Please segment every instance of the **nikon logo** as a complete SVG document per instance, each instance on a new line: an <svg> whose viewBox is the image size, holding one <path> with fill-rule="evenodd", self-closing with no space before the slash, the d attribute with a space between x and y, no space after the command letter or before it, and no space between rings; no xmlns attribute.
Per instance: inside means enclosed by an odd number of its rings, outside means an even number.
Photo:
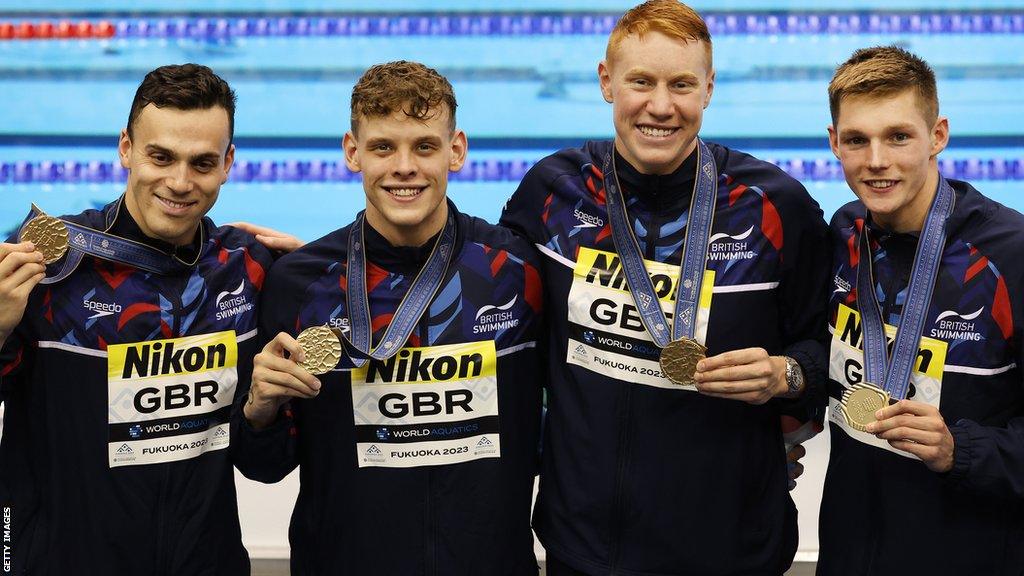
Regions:
<svg viewBox="0 0 1024 576"><path fill-rule="evenodd" d="M173 340L165 344L161 342L141 344L127 348L121 379L128 379L134 376L142 378L151 376L177 374L225 367L227 363L227 346L223 343L211 344L204 346L192 346L176 349Z"/></svg>
<svg viewBox="0 0 1024 576"><path fill-rule="evenodd" d="M624 291L629 290L620 258L614 254L603 252L597 252L585 277L585 282ZM669 274L659 273L649 273L650 278L659 299L666 299L675 300L674 279Z"/></svg>
<svg viewBox="0 0 1024 576"><path fill-rule="evenodd" d="M382 382L388 383L443 381L477 377L481 375L484 364L484 356L480 353L470 353L458 355L442 355L431 357L424 357L423 351L403 349L398 354L383 362L371 360L366 377L366 383Z"/></svg>

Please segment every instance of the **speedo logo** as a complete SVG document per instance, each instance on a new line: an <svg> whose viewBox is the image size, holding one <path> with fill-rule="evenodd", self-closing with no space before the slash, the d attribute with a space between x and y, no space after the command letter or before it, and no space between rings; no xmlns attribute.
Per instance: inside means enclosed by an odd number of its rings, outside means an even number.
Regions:
<svg viewBox="0 0 1024 576"><path fill-rule="evenodd" d="M744 260L751 259L757 256L757 252L749 249L748 244L746 241L754 231L754 226L752 225L744 232L737 235L732 235L724 233L713 234L709 240L709 246L708 259L713 261L720 260Z"/></svg>
<svg viewBox="0 0 1024 576"><path fill-rule="evenodd" d="M367 384L380 383L387 384L454 381L496 376L496 357L493 339L473 343L417 348L403 348L399 353L384 361L373 360L363 367L353 370L353 382L363 381Z"/></svg>
<svg viewBox="0 0 1024 576"><path fill-rule="evenodd" d="M975 311L967 314L961 314L954 310L948 310L938 314L935 327L931 328L929 335L934 338L950 341L957 341L966 340L979 341L985 339L976 329L975 320L984 312L984 305Z"/></svg>
<svg viewBox="0 0 1024 576"><path fill-rule="evenodd" d="M92 319L111 315L122 312L122 306L116 303L108 303L85 299L83 302L83 307L95 313L94 315L89 317L88 319Z"/></svg>
<svg viewBox="0 0 1024 576"><path fill-rule="evenodd" d="M514 317L511 309L517 301L518 295L514 295L513 298L506 303L501 305L485 305L478 310L475 317L476 323L473 328L473 332L477 334L513 328L519 325L519 319Z"/></svg>
<svg viewBox="0 0 1024 576"><path fill-rule="evenodd" d="M833 279L834 284L836 288L833 293L834 294L842 292L850 292L852 287L851 283L842 278L837 274L836 274Z"/></svg>
<svg viewBox="0 0 1024 576"><path fill-rule="evenodd" d="M174 340L165 342L141 343L127 348L121 378L126 379L137 377L143 378L151 376L180 374L184 372L198 372L227 367L228 357L228 347L222 342L207 345L176 347Z"/></svg>
<svg viewBox="0 0 1024 576"><path fill-rule="evenodd" d="M216 320L223 320L240 313L250 311L253 307L253 303L248 301L246 295L242 294L245 286L245 281L243 278L238 287L234 290L221 292L216 299L216 306L218 310L216 314Z"/></svg>
<svg viewBox="0 0 1024 576"><path fill-rule="evenodd" d="M331 328L340 330L342 334L348 335L350 331L350 322L348 318L343 318L331 317L328 322L328 324Z"/></svg>
<svg viewBox="0 0 1024 576"><path fill-rule="evenodd" d="M581 222L573 228L603 228L605 224L603 219L597 216L586 213L579 209L579 205L578 203L573 212L575 218Z"/></svg>

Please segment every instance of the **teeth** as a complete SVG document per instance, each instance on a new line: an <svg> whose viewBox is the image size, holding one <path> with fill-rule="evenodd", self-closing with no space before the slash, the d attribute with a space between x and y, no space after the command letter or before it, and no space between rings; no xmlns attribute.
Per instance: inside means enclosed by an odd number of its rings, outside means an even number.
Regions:
<svg viewBox="0 0 1024 576"><path fill-rule="evenodd" d="M403 197L410 197L417 194L422 190L419 188L392 188L387 190L392 194L396 196Z"/></svg>
<svg viewBox="0 0 1024 576"><path fill-rule="evenodd" d="M659 137L664 137L669 135L673 133L676 129L665 129L646 126L642 125L638 127L640 131L644 134L648 136Z"/></svg>
<svg viewBox="0 0 1024 576"><path fill-rule="evenodd" d="M173 208L186 208L191 204L187 203L175 202L164 198L160 198L163 202Z"/></svg>
<svg viewBox="0 0 1024 576"><path fill-rule="evenodd" d="M871 186L877 188L887 188L894 185L897 182L893 180L872 180L866 182Z"/></svg>

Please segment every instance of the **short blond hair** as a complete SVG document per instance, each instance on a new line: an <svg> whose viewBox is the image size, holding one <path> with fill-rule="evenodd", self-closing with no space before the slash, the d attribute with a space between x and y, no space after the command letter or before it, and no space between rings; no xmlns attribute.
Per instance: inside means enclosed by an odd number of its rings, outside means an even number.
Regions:
<svg viewBox="0 0 1024 576"><path fill-rule="evenodd" d="M928 124L934 124L938 117L939 107L935 74L929 65L921 58L898 46L877 46L856 50L848 60L838 67L828 87L830 111L833 125L837 124L841 104L844 98L856 96L879 97L893 96L913 89L923 105L921 111Z"/></svg>
<svg viewBox="0 0 1024 576"><path fill-rule="evenodd" d="M650 0L628 10L619 20L610 34L606 50L606 61L611 61L613 54L626 37L634 34L641 38L649 32L659 32L667 36L684 42L691 41L704 42L708 67L712 68L712 42L710 33L705 22L697 12L688 6L676 0Z"/></svg>

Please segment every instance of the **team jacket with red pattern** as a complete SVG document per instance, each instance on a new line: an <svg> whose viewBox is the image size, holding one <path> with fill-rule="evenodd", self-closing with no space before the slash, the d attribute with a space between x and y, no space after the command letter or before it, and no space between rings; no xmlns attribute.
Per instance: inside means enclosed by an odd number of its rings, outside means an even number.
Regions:
<svg viewBox="0 0 1024 576"><path fill-rule="evenodd" d="M301 488L290 525L291 571L293 575L364 574L403 576L537 575L529 517L540 432L542 370L537 347L542 297L535 250L512 233L463 214L457 214L458 237L453 260L437 294L401 351L384 362L373 361L360 371L345 357L338 368L320 377L322 388L316 399L293 401L273 426L255 432L237 410L234 423L240 451L237 467L250 478L265 482L279 481L298 465ZM267 336L283 331L295 335L308 327L327 324L347 333L347 240L350 227L342 228L282 258L271 271L261 306L261 326ZM422 248L394 247L367 224L365 242L368 258L367 283L374 342L378 342L434 242Z"/></svg>
<svg viewBox="0 0 1024 576"><path fill-rule="evenodd" d="M246 233L227 227L218 228L204 217L199 238L188 250L195 264L174 275L158 275L86 256L72 275L55 285L38 285L31 294L24 318L0 354L0 396L5 406L0 457L0 504L5 508L4 528L10 520L10 573L21 575L248 575L250 562L241 541L228 436L235 381L249 381L257 320L254 306L271 260L268 252ZM91 210L67 219L165 249L158 241L148 240L117 201L99 211Z"/></svg>
<svg viewBox="0 0 1024 576"><path fill-rule="evenodd" d="M863 355L856 282L859 234L865 223L865 207L859 202L850 203L835 214L831 225L837 237L830 324L833 331L829 380L829 415L832 445L821 510L819 575L887 575L906 574L1019 576L1024 568L1024 379L1021 371L1024 358L1024 259L1024 216L985 197L968 183L950 180L955 192L955 209L946 224L947 238L912 377L909 398L937 406L954 439L953 469L945 474L932 473L922 462L865 433L849 428L837 407L843 391L862 380ZM875 288L884 321L891 326L899 325L918 235L891 234L870 224L873 246Z"/></svg>
<svg viewBox="0 0 1024 576"><path fill-rule="evenodd" d="M788 567L796 548L796 513L788 492L779 413L787 406L775 401L759 406L704 396L669 383L660 373L657 348L645 330L624 281L611 236L600 169L611 142L593 142L546 157L529 172L503 213L502 224L520 231L542 250L547 315L550 321L548 407L539 498L533 523L548 553L580 571L595 574L661 575L672 574L780 574ZM718 168L718 194L697 327L712 354L748 347L763 347L771 354L788 354L800 363L813 390L822 388L826 363L825 332L828 263L827 230L819 208L800 184L773 166L735 151L710 143ZM634 230L664 309L671 311L696 164L695 153L671 176L643 176L618 157L619 177Z"/></svg>

